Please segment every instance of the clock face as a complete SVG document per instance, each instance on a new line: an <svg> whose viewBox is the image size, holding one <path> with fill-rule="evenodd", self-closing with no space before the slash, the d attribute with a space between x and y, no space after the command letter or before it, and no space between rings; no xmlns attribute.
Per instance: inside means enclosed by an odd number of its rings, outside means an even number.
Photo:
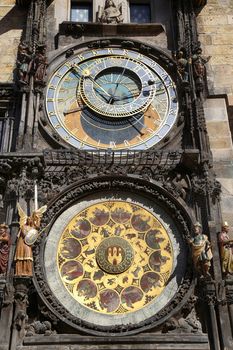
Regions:
<svg viewBox="0 0 233 350"><path fill-rule="evenodd" d="M120 118L129 117L146 110L152 101L156 92L154 77L150 70L143 64L131 59L118 56L115 57L105 57L100 60L97 66L94 64L88 69L84 71L84 75L81 79L81 86L80 90L82 99L86 104L91 109L100 115L118 119Z"/></svg>
<svg viewBox="0 0 233 350"><path fill-rule="evenodd" d="M68 224L61 235L57 256L57 265L62 283L75 301L87 308L98 313L119 315L139 310L152 303L162 293L171 274L173 263L173 248L168 234L159 220L148 211L138 205L120 201L109 201L95 204L77 214Z"/></svg>
<svg viewBox="0 0 233 350"><path fill-rule="evenodd" d="M92 150L98 149L123 150L143 150L149 148L158 143L168 134L176 122L178 111L178 103L175 85L166 71L156 62L150 58L135 51L116 48L102 48L104 49L88 50L74 56L59 67L51 77L48 84L46 96L46 106L47 114L51 124L61 138L71 145L79 149Z"/></svg>
<svg viewBox="0 0 233 350"><path fill-rule="evenodd" d="M176 294L183 279L186 267L186 251L177 226L164 210L149 199L127 192L119 192L114 192L101 196L97 194L88 196L85 201L81 201L66 209L54 222L47 237L44 252L44 265L47 282L52 293L60 303L74 317L98 327L111 327L116 326L123 327L129 324L133 324L138 327L165 308Z"/></svg>

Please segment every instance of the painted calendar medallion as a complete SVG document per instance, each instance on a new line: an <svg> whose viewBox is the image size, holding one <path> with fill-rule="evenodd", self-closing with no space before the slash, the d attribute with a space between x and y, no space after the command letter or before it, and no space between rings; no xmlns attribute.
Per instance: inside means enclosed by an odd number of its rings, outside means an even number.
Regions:
<svg viewBox="0 0 233 350"><path fill-rule="evenodd" d="M95 204L76 214L66 226L61 236L57 256L57 264L63 284L74 300L87 308L99 313L119 315L141 309L155 300L162 292L171 274L173 263L173 250L171 241L166 230L160 221L146 209L135 204L123 201L116 201L112 200Z"/></svg>

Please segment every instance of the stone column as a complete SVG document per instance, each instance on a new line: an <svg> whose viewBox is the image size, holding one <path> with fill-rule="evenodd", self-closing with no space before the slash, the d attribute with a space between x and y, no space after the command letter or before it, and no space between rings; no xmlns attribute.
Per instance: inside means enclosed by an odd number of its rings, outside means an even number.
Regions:
<svg viewBox="0 0 233 350"><path fill-rule="evenodd" d="M4 282L4 287L1 283L0 289L1 288L1 292L3 295L3 299L1 308L0 327L0 336L1 344L0 342L1 350L9 350L10 339L11 335L11 329L13 313L14 301L14 288L12 284L9 283L5 284ZM3 286L4 290L2 290L1 286L2 288Z"/></svg>
<svg viewBox="0 0 233 350"><path fill-rule="evenodd" d="M11 343L10 350L15 350L17 346L21 344L25 335L25 326L27 323L28 318L27 314L28 298L28 292L31 282L31 278L29 277L15 277L14 279L15 291L14 306L15 304L13 319L13 323L11 339Z"/></svg>

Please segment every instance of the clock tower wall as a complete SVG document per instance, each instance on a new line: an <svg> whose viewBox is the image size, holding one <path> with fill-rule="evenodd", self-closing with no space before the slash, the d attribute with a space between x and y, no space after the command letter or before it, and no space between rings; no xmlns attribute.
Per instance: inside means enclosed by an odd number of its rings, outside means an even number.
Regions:
<svg viewBox="0 0 233 350"><path fill-rule="evenodd" d="M70 49L72 50L72 46L93 40L97 41L111 37L120 37L126 41L135 40L140 40L142 43L161 48L168 53L173 49L173 39L175 27L171 1L167 1L166 6L163 1L154 2L152 1L146 4L144 17L140 19L141 23L131 23L138 20L137 16L141 17L137 7L134 15L134 9L129 2L124 1L114 4L115 7L109 7L107 12L99 1L88 2L84 4L85 9L89 14L89 18L85 17L86 12L83 12L83 21L77 21L77 3L74 1L68 1L64 2L57 0L48 3L46 10L46 20L40 16L40 32L36 41L43 42L46 47L46 60L50 67L50 62L56 57L58 52L64 53L63 60L68 58L70 50L67 54L65 52ZM18 134L14 133L15 138L12 142L12 147L28 149L31 147L31 142L33 142L33 148L41 149L45 149L49 147L61 147L57 145L58 139L55 132L51 140L48 139L45 130L50 127L44 112L44 103L43 98L34 110L32 104L29 103L27 108L22 105L25 115L17 126L18 130ZM22 37L26 39L30 30L30 22L28 22L28 26ZM40 94L44 89L39 81L38 88ZM48 79L51 69L48 69L46 77L44 74L44 80ZM33 62L28 57L28 68ZM26 92L28 86L22 86L21 89ZM28 130L25 137L21 134L25 131L25 127ZM44 13L43 5L38 12ZM144 23L148 17L151 23ZM25 73L25 79L29 79L29 75ZM24 126L27 119L29 126ZM114 11L118 11L116 18ZM149 7L149 15L147 12Z"/></svg>
<svg viewBox="0 0 233 350"><path fill-rule="evenodd" d="M233 204L232 195L233 197L233 183L232 176L233 172L232 161L233 153L232 138L233 126L232 128L233 93L233 86L231 77L233 70L232 58L233 28L232 18L233 14L233 8L231 2L227 1L219 1L214 4L210 2L206 5L197 18L199 37L202 44L203 54L207 57L211 57L207 65L207 76L209 96L205 103L205 114L211 149L213 154L214 168L223 190L222 195L222 208L224 218L229 221L230 225L233 226L232 216Z"/></svg>
<svg viewBox="0 0 233 350"><path fill-rule="evenodd" d="M70 44L77 43L77 38L81 41L88 39L99 37L116 36L123 36L137 38L145 42L157 45L160 47L172 49L172 37L174 34L174 28L172 29L173 16L172 15L172 5L170 0L165 2L161 0L157 1L151 1L145 2L145 8L139 9L143 3L139 3L135 10L131 5L131 3L126 0L115 2L116 7L119 8L120 16L116 23L111 19L111 6L109 11L110 15L109 19L102 16L104 9L104 2L98 0L82 2L84 7L86 3L86 12L78 15L78 4L75 8L75 1L67 1L55 0L48 7L48 19L46 23L47 27L47 45L49 50L65 47ZM156 26L154 24L161 24L163 29ZM132 22L135 22L134 29L132 27ZM101 22L102 26L96 24ZM148 24L143 26L143 22Z"/></svg>
<svg viewBox="0 0 233 350"><path fill-rule="evenodd" d="M148 349L226 350L232 348L232 292L233 268L232 247L222 241L219 232L224 214L232 226L230 212L232 187L230 157L232 149L227 114L226 95L219 95L223 84L219 57L212 61L208 56L219 36L199 33L213 29L211 13L217 1L194 0L164 1L88 0L78 1L17 0L17 10L27 13L15 63L14 78L10 86L0 85L0 107L4 106L4 124L0 124L0 217L9 227L11 239L6 224L0 225L0 350L28 349L39 350L50 348L86 350L90 348L112 350L117 348ZM220 185L216 178L214 169L223 186L222 213L220 209ZM223 18L216 15L216 21L230 21L231 11ZM230 100L229 80L225 92ZM216 9L226 11L225 3ZM228 135L223 142L219 136ZM219 73L214 77L212 70Z"/></svg>

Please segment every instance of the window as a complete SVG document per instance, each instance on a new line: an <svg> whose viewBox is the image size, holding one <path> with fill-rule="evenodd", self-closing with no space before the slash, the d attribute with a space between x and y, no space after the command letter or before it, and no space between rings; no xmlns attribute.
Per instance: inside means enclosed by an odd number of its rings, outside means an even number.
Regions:
<svg viewBox="0 0 233 350"><path fill-rule="evenodd" d="M86 2L71 1L71 21L80 22L91 22L92 20L92 3Z"/></svg>
<svg viewBox="0 0 233 350"><path fill-rule="evenodd" d="M144 4L138 3L130 3L130 22L135 23L150 23L151 21L151 11L150 4L142 3Z"/></svg>

